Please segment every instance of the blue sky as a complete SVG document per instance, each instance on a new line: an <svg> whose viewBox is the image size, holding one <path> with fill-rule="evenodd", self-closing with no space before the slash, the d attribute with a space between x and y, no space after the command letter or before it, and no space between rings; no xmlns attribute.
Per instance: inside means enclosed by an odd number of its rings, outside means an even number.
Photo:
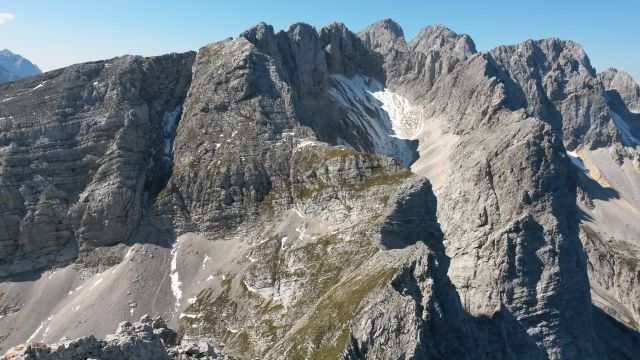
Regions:
<svg viewBox="0 0 640 360"><path fill-rule="evenodd" d="M581 43L598 72L610 66L629 72L640 81L640 0L578 1L561 0L511 1L456 1L452 0L428 1L360 1L338 0L310 1L277 1L120 0L97 1L89 0L0 0L0 48L7 48L28 58L45 70L49 70L79 62L108 58L125 54L156 55L174 51L196 50L205 44L237 35L259 21L270 23L277 29L284 29L294 22L304 22L320 27L334 21L340 21L356 32L378 19L393 18L403 27L407 38L412 38L424 26L437 23L443 24L459 33L467 33L473 38L479 50L488 50L500 44L514 44L530 38L560 37Z"/></svg>

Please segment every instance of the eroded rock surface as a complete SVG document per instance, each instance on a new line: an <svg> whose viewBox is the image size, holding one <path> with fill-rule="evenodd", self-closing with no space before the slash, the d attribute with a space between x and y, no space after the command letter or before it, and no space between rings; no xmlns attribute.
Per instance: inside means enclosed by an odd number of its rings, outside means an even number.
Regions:
<svg viewBox="0 0 640 360"><path fill-rule="evenodd" d="M7 359L22 360L41 359L45 360L52 359L152 359L219 359L212 345L205 342L196 343L188 340L179 341L178 335L174 330L167 328L164 320L160 318L152 319L149 315L145 315L136 323L122 322L118 327L115 334L107 336L105 340L99 340L92 336L76 339L63 339L57 343L49 345L41 343L34 343L19 345L11 349L3 357Z"/></svg>

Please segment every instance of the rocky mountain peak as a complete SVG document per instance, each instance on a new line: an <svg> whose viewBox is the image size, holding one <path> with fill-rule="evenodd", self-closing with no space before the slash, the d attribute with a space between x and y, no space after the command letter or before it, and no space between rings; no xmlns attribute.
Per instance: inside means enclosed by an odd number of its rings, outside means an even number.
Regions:
<svg viewBox="0 0 640 360"><path fill-rule="evenodd" d="M430 51L438 51L445 52L450 55L454 54L465 58L477 52L473 41L467 34L458 34L443 25L436 24L428 26L422 29L414 39L410 42L410 46L414 49L426 53Z"/></svg>
<svg viewBox="0 0 640 360"><path fill-rule="evenodd" d="M551 71L562 71L563 76L570 76L571 72L588 77L594 77L596 74L595 69L591 66L590 61L583 49L578 43L571 41L563 40L556 38L548 38L539 40L527 40L521 43L514 45L505 45L494 48L491 52L498 60L505 62L507 57L511 57L511 62L524 60L530 73L536 73L541 76Z"/></svg>
<svg viewBox="0 0 640 360"><path fill-rule="evenodd" d="M361 71L369 75L382 79L381 70L381 60L375 53L365 46L362 40L342 23L333 23L320 30L320 37L326 57L327 65L328 69L331 74L341 74L350 78Z"/></svg>
<svg viewBox="0 0 640 360"><path fill-rule="evenodd" d="M358 33L359 36L367 47L375 51L384 55L388 54L392 49L401 49L406 46L403 30L397 23L390 19L383 19L385 20L380 20L370 25Z"/></svg>
<svg viewBox="0 0 640 360"><path fill-rule="evenodd" d="M378 20L363 30L363 32L376 32L374 31L383 32L381 31L387 32L393 35L398 38L404 38L404 32L402 28L398 23L388 17L387 19Z"/></svg>
<svg viewBox="0 0 640 360"><path fill-rule="evenodd" d="M14 53L7 49L0 50L0 82L15 80L30 76L41 74L42 72L39 68L28 60L19 55Z"/></svg>
<svg viewBox="0 0 640 360"><path fill-rule="evenodd" d="M291 25L286 32L292 40L300 42L304 42L309 41L313 42L318 36L318 32L313 26L306 23L296 23Z"/></svg>
<svg viewBox="0 0 640 360"><path fill-rule="evenodd" d="M537 40L527 40L519 44L496 47L489 53L503 71L501 79L509 89L507 96L522 105L528 113L551 124L557 135L561 137L569 148L575 147L578 143L593 146L610 143L612 139L611 130L607 115L603 86L597 78L596 73L582 47L576 42L552 38Z"/></svg>
<svg viewBox="0 0 640 360"><path fill-rule="evenodd" d="M607 91L618 93L611 96L619 96L621 100L625 103L629 110L640 114L640 87L632 77L627 73L613 68L609 68L598 74L598 77Z"/></svg>
<svg viewBox="0 0 640 360"><path fill-rule="evenodd" d="M249 29L240 34L240 37L243 37L253 43L259 42L265 39L275 38L274 27L270 25L263 22L260 22Z"/></svg>

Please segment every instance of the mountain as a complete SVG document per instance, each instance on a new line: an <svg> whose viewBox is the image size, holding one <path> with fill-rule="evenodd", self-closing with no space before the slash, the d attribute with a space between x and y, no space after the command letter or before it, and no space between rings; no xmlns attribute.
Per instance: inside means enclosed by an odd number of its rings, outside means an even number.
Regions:
<svg viewBox="0 0 640 360"><path fill-rule="evenodd" d="M328 358L353 359L633 359L640 350L640 250L639 143L638 87L628 75L613 69L598 74L578 43L552 38L499 47L479 53L472 39L440 25L427 26L408 43L399 24L384 19L355 34L338 22L318 30L301 22L279 32L262 22L237 37L205 46L198 51L147 58L131 56L80 64L0 86L0 348L29 358L47 343L60 350L70 346L61 337L79 338L78 345L88 342L99 352L105 345L86 336L104 337L114 329L135 337L113 343L147 352L126 342L159 342L143 324L118 324L148 314L166 319L185 341L199 343L221 357L283 359ZM164 339L162 356L181 358ZM143 352L121 356L144 358Z"/></svg>
<svg viewBox="0 0 640 360"><path fill-rule="evenodd" d="M4 50L0 50L0 83L19 79L40 74L43 72L28 60L17 54L15 54L5 48Z"/></svg>

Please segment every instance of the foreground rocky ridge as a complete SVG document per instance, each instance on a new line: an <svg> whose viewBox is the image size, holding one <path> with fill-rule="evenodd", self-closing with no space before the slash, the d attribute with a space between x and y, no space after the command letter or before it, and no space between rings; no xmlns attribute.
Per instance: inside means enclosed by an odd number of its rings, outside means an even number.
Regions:
<svg viewBox="0 0 640 360"><path fill-rule="evenodd" d="M179 339L178 334L167 326L162 318L152 319L149 315L145 315L136 323L124 322L119 325L115 334L107 336L106 340L99 340L92 336L81 338L75 340L65 339L58 343L50 345L39 343L18 346L9 350L3 359L21 360L40 359L86 359L91 358L104 359L220 359L211 345L205 342L196 343Z"/></svg>
<svg viewBox="0 0 640 360"><path fill-rule="evenodd" d="M142 310L164 316L190 338L212 338L221 353L239 358L387 358L399 355L416 358L541 359L631 358L640 346L639 336L592 306L589 283L596 306L633 328L638 311L633 299L637 288L633 232L618 233L608 246L578 224L591 222L597 231L610 232L611 220L599 214L611 204L598 188L589 187L598 172L617 174L606 160L589 169L585 157L566 153L618 147L617 160L635 165L638 130L633 83L612 71L597 75L578 44L550 38L478 53L471 39L438 25L428 27L407 44L398 25L385 19L356 34L337 22L318 31L303 23L278 33L262 23L235 38L203 47L197 54L176 54L147 59L128 57L77 66L0 87L3 149L2 165L4 234L0 266L6 280L0 287L0 323L11 331L0 335L2 346L93 333L99 335ZM629 180L608 179L631 205L637 199ZM64 314L78 313L76 322Z"/></svg>

